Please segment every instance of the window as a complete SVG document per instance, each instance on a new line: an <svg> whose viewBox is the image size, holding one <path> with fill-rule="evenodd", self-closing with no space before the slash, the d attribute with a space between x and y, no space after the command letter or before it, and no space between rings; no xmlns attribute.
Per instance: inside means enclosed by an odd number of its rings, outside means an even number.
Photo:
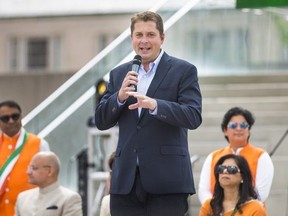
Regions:
<svg viewBox="0 0 288 216"><path fill-rule="evenodd" d="M34 38L28 40L27 49L27 65L28 69L43 69L47 68L48 64L48 44L47 39L43 38Z"/></svg>
<svg viewBox="0 0 288 216"><path fill-rule="evenodd" d="M61 62L62 52L61 39L59 36L49 37L21 37L13 36L9 39L8 46L9 59L8 63L9 69L12 73L40 72L53 71L53 70L57 71L61 70Z"/></svg>

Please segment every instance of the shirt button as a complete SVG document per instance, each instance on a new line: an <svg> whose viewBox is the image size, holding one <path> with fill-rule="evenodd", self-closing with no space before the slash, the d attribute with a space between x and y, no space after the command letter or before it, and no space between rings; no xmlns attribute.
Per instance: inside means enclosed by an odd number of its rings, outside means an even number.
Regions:
<svg viewBox="0 0 288 216"><path fill-rule="evenodd" d="M9 200L7 199L5 199L5 204L9 204Z"/></svg>
<svg viewBox="0 0 288 216"><path fill-rule="evenodd" d="M9 192L9 188L5 188L5 191L8 192Z"/></svg>
<svg viewBox="0 0 288 216"><path fill-rule="evenodd" d="M8 145L8 149L12 150L10 149L12 149L12 145L10 145L12 144Z"/></svg>

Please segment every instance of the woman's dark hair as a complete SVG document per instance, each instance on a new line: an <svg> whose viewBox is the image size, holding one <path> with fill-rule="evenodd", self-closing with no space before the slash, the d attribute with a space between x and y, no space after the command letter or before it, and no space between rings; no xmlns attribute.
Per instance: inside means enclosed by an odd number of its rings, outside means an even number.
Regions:
<svg viewBox="0 0 288 216"><path fill-rule="evenodd" d="M240 107L234 107L230 109L229 109L224 116L221 124L221 128L223 132L227 129L227 126L231 118L234 116L240 115L243 116L249 125L248 129L250 130L252 127L255 121L255 120L252 114L249 110L244 109ZM227 136L225 136L225 138L229 143L229 140ZM249 141L249 137L250 137L249 135L248 139Z"/></svg>
<svg viewBox="0 0 288 216"><path fill-rule="evenodd" d="M257 195L253 188L252 181L252 177L250 169L248 164L246 160L243 156L231 154L227 154L229 155L222 156L218 161L215 166L214 170L214 174L216 181L214 190L213 197L210 203L213 215L214 216L220 216L223 211L223 209L224 191L219 182L219 174L217 170L218 165L222 165L224 161L228 159L233 159L240 170L240 173L244 182L239 185L239 199L235 207L242 215L241 205L247 201L253 198L253 199L257 199Z"/></svg>

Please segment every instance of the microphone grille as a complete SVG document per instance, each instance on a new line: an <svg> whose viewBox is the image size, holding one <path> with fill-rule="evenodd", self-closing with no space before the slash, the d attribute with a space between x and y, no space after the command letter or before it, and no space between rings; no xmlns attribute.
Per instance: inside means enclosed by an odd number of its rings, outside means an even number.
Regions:
<svg viewBox="0 0 288 216"><path fill-rule="evenodd" d="M135 55L134 59L133 60L133 64L135 64L140 65L142 61L142 57L139 55Z"/></svg>

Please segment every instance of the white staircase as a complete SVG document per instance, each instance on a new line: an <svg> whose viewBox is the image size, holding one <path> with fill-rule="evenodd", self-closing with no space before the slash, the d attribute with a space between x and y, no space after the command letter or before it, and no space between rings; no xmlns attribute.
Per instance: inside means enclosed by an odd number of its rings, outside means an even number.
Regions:
<svg viewBox="0 0 288 216"><path fill-rule="evenodd" d="M208 154L212 151L228 144L224 137L220 126L223 116L229 108L236 106L240 106L249 110L254 114L256 121L252 128L250 140L252 144L265 148L269 154L288 129L288 70L287 74L271 75L259 75L203 77L199 78L200 85L203 97L203 123L198 129L189 133L189 146L191 155L197 154L201 157L194 165L194 176L197 189L198 187L199 177L203 162ZM274 179L270 195L267 204L268 215L287 216L288 212L287 206L288 200L288 174L287 170L288 158L288 135L272 156L275 169ZM190 210L190 215L197 216L199 211L200 203L197 195L193 195L190 200L191 207Z"/></svg>

